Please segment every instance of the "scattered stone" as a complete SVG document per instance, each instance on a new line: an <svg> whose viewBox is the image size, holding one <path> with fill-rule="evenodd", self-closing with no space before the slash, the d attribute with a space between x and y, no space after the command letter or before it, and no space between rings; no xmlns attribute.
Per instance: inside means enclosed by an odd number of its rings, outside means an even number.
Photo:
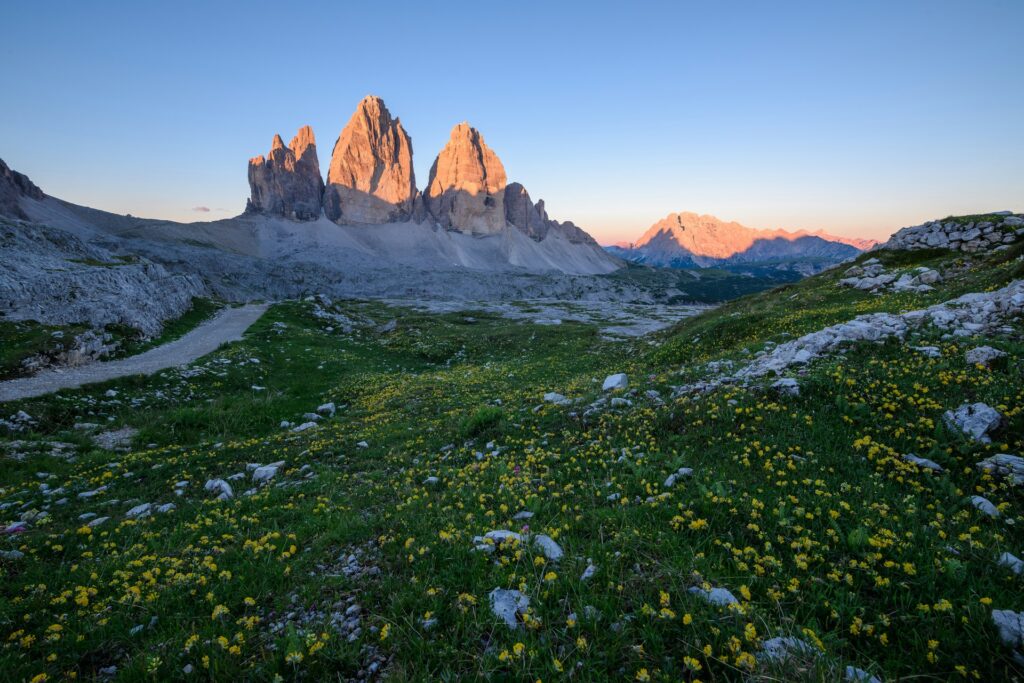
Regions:
<svg viewBox="0 0 1024 683"><path fill-rule="evenodd" d="M851 665L849 665L845 668L844 675L844 680L850 683L882 683L882 681L868 672Z"/></svg>
<svg viewBox="0 0 1024 683"><path fill-rule="evenodd" d="M565 396L555 392L546 392L543 398L545 402L552 403L559 405L564 405L569 403L568 399Z"/></svg>
<svg viewBox="0 0 1024 683"><path fill-rule="evenodd" d="M320 405L317 407L316 412L321 415L324 415L330 417L334 417L336 412L336 408L335 403L331 402Z"/></svg>
<svg viewBox="0 0 1024 683"><path fill-rule="evenodd" d="M365 441L361 441L357 442L356 446L364 449L369 448L369 443L364 440Z"/></svg>
<svg viewBox="0 0 1024 683"><path fill-rule="evenodd" d="M995 518L999 517L1000 513L997 507L989 500L979 495L974 495L970 497L970 504L984 514L990 517Z"/></svg>
<svg viewBox="0 0 1024 683"><path fill-rule="evenodd" d="M534 516L533 512L524 510L517 513L511 518L517 521L528 520Z"/></svg>
<svg viewBox="0 0 1024 683"><path fill-rule="evenodd" d="M437 476L428 476L423 482L424 485L434 485L438 484L440 480Z"/></svg>
<svg viewBox="0 0 1024 683"><path fill-rule="evenodd" d="M602 387L602 391L621 391L628 388L628 379L626 373L619 373L608 376L604 381Z"/></svg>
<svg viewBox="0 0 1024 683"><path fill-rule="evenodd" d="M558 561L564 556L564 552L560 546L549 536L541 534L533 537L532 540L534 546L539 547L547 559L551 561Z"/></svg>
<svg viewBox="0 0 1024 683"><path fill-rule="evenodd" d="M680 478L692 476L693 472L693 468L684 467L680 467L677 471L669 475L663 483L663 488L672 488Z"/></svg>
<svg viewBox="0 0 1024 683"><path fill-rule="evenodd" d="M264 483L268 482L275 477L278 471L285 463L284 461L277 461L277 462L255 468L252 473L252 481L255 483Z"/></svg>
<svg viewBox="0 0 1024 683"><path fill-rule="evenodd" d="M173 503L168 503L157 506L155 509L157 513L162 514L168 513L176 509L176 505Z"/></svg>
<svg viewBox="0 0 1024 683"><path fill-rule="evenodd" d="M902 456L902 459L919 467L937 472L942 472L943 468L932 460L920 457L912 453L909 453Z"/></svg>
<svg viewBox="0 0 1024 683"><path fill-rule="evenodd" d="M130 447L132 439L138 434L138 430L129 426L120 429L103 432L93 436L93 441L97 446L106 450L116 451L117 450L126 450Z"/></svg>
<svg viewBox="0 0 1024 683"><path fill-rule="evenodd" d="M490 594L490 603L492 611L498 617L510 628L517 628L523 615L529 608L530 598L517 590L511 590L496 588Z"/></svg>
<svg viewBox="0 0 1024 683"><path fill-rule="evenodd" d="M1004 644L1016 648L1024 646L1024 612L1016 612L1009 610L993 610L992 615L992 619L998 630L1000 637Z"/></svg>
<svg viewBox="0 0 1024 683"><path fill-rule="evenodd" d="M1003 417L998 411L984 403L979 402L972 404L963 404L954 411L946 411L943 417L944 421L949 428L964 433L974 440L984 443L991 443L990 434L998 429L1003 424Z"/></svg>
<svg viewBox="0 0 1024 683"><path fill-rule="evenodd" d="M590 563L588 565L580 577L580 581L587 581L593 577L596 574L597 568L594 564Z"/></svg>
<svg viewBox="0 0 1024 683"><path fill-rule="evenodd" d="M0 559L8 561L14 561L22 559L25 555L21 551L15 550L2 550L0 553Z"/></svg>
<svg viewBox="0 0 1024 683"><path fill-rule="evenodd" d="M90 528L96 528L106 523L111 517L105 516L97 517L88 522L86 526Z"/></svg>
<svg viewBox="0 0 1024 683"><path fill-rule="evenodd" d="M707 590L698 586L689 587L689 593L699 596L711 604L718 606L726 606L740 603L729 590L724 588L714 588Z"/></svg>
<svg viewBox="0 0 1024 683"><path fill-rule="evenodd" d="M209 492L216 492L218 500L225 501L233 498L234 494L232 488L228 482L223 479L212 479L205 482L204 489Z"/></svg>
<svg viewBox="0 0 1024 683"><path fill-rule="evenodd" d="M1009 552L1004 552L999 558L998 563L1000 566L1004 566L1008 568L1015 574L1020 575L1024 570L1024 561Z"/></svg>
<svg viewBox="0 0 1024 683"><path fill-rule="evenodd" d="M126 513L126 517L130 519L140 519L149 516L152 511L152 505L149 503L143 503L132 508Z"/></svg>
<svg viewBox="0 0 1024 683"><path fill-rule="evenodd" d="M780 395L787 396L799 396L800 390L797 380L793 378L783 378L776 381L772 384L772 388L776 390Z"/></svg>
<svg viewBox="0 0 1024 683"><path fill-rule="evenodd" d="M317 423L313 421L309 421L292 428L292 432L298 433L317 427Z"/></svg>
<svg viewBox="0 0 1024 683"><path fill-rule="evenodd" d="M818 650L809 643L799 638L787 636L766 639L762 644L758 659L778 663L796 656L811 655L815 656L819 654Z"/></svg>
<svg viewBox="0 0 1024 683"><path fill-rule="evenodd" d="M1024 458L1015 455L1005 454L998 454L980 461L977 465L978 468L986 472L1006 477L1010 480L1013 485L1020 485L1024 484Z"/></svg>
<svg viewBox="0 0 1024 683"><path fill-rule="evenodd" d="M910 348L930 358L941 358L942 354L940 349L935 346L911 346Z"/></svg>
<svg viewBox="0 0 1024 683"><path fill-rule="evenodd" d="M980 365L986 367L990 367L997 361L1008 355L1004 352L989 346L981 346L967 351L965 355L966 362L971 365Z"/></svg>

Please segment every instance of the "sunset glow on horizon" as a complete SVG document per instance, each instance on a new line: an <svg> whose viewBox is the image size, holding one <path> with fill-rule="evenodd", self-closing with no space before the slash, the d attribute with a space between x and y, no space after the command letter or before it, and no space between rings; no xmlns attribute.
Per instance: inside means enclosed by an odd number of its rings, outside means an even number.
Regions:
<svg viewBox="0 0 1024 683"><path fill-rule="evenodd" d="M334 142L356 104L369 93L381 96L412 137L416 182L421 191L453 124L466 119L483 134L505 165L509 182L521 182L560 221L572 220L603 244L633 241L672 211L708 214L756 229L822 231L841 236L883 239L898 228L949 215L1024 209L1020 165L1024 155L1024 56L1010 30L1024 24L1024 3L908 2L745 4L742 8L689 3L550 5L526 2L510 8L446 2L444 8L317 5L291 17L292 5L270 3L141 5L119 1L92 5L68 2L52 7L10 2L1 12L0 32L11 64L0 77L8 99L0 114L0 157L57 197L115 212L180 221L215 220L241 214L247 197L246 160L267 152L275 133L287 140L307 123L315 130L324 178ZM981 50L969 38L993 36Z"/></svg>

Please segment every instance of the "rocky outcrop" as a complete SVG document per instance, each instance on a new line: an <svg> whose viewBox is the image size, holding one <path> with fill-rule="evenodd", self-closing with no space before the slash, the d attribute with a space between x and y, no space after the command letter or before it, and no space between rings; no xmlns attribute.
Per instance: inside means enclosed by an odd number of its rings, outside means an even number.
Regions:
<svg viewBox="0 0 1024 683"><path fill-rule="evenodd" d="M320 172L314 134L311 127L304 125L286 148L279 134L274 136L271 149L267 156L257 156L249 161L248 173L251 195L246 208L246 213L259 213L301 220L317 220L320 216L324 184Z"/></svg>
<svg viewBox="0 0 1024 683"><path fill-rule="evenodd" d="M425 200L428 213L443 228L467 233L484 235L500 233L506 226L505 196L506 176L504 168L497 156L485 143L482 134L464 122L453 127L449 141L432 164Z"/></svg>
<svg viewBox="0 0 1024 683"><path fill-rule="evenodd" d="M94 327L117 324L133 327L149 337L158 334L165 320L179 317L190 308L193 298L209 294L199 275L170 273L164 266L135 256L120 257L101 247L87 243L65 231L38 224L12 220L0 221L0 317L10 320L32 320L51 325L86 323Z"/></svg>
<svg viewBox="0 0 1024 683"><path fill-rule="evenodd" d="M412 144L399 119L393 119L380 97L367 96L361 102L340 135L333 150L324 197L325 215L338 224L378 224L408 221L415 218L417 193L412 162Z"/></svg>
<svg viewBox="0 0 1024 683"><path fill-rule="evenodd" d="M544 209L544 204L542 199L535 205L532 201L526 189L519 183L514 182L507 185L505 189L503 201L506 221L536 241L540 241L545 238L550 227L548 218Z"/></svg>
<svg viewBox="0 0 1024 683"><path fill-rule="evenodd" d="M45 197L44 193L25 175L9 168L4 161L0 158L0 216L5 216L22 219L28 219L20 205L20 201L24 196L32 199L41 200Z"/></svg>
<svg viewBox="0 0 1024 683"><path fill-rule="evenodd" d="M925 293L934 289L932 285L943 280L941 273L922 265L909 271L902 272L886 270L883 264L876 258L871 258L846 270L843 279L838 280L840 285L871 292L876 294L886 291Z"/></svg>
<svg viewBox="0 0 1024 683"><path fill-rule="evenodd" d="M1007 212L1000 212L981 216L931 221L921 225L904 228L895 233L882 248L900 250L914 250L936 248L947 249L971 253L996 249L1024 238L1024 215Z"/></svg>

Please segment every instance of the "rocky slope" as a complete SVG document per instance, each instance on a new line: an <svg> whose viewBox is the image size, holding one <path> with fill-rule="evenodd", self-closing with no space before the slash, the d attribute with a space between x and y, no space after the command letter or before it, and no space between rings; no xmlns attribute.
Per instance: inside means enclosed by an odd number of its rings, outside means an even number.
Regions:
<svg viewBox="0 0 1024 683"><path fill-rule="evenodd" d="M311 127L305 125L292 140L289 146L285 147L280 135L275 135L268 157L258 156L249 161L248 173L251 195L246 207L246 213L255 212L301 220L316 220L320 215L324 184L321 177L314 134Z"/></svg>
<svg viewBox="0 0 1024 683"><path fill-rule="evenodd" d="M367 96L361 102L340 135L333 150L324 197L324 210L329 219L340 224L376 224L400 222L412 219L417 192L412 161L412 142L398 118L393 118L380 97Z"/></svg>
<svg viewBox="0 0 1024 683"><path fill-rule="evenodd" d="M872 241L840 238L821 232L815 233L752 229L735 222L725 222L713 216L684 212L670 214L650 227L635 244L626 247L612 248L612 252L626 259L645 264L677 268L738 267L761 265L784 270L796 270L804 274L810 274L850 258L873 245Z"/></svg>
<svg viewBox="0 0 1024 683"><path fill-rule="evenodd" d="M893 235L884 246L889 249L908 250L927 248L940 248L972 253L1002 248L1016 241L1024 230L1024 214L1014 214L1008 211L975 216L953 217L942 220L930 221L920 225L903 228Z"/></svg>
<svg viewBox="0 0 1024 683"><path fill-rule="evenodd" d="M26 176L11 169L0 158L0 216L8 216L23 219L28 218L21 208L20 203L23 197L40 200L44 197L43 192Z"/></svg>
<svg viewBox="0 0 1024 683"><path fill-rule="evenodd" d="M103 247L87 243L65 231L42 225L0 218L0 320L30 320L53 325L85 323L95 327L117 324L135 328L149 337L160 333L164 321L178 317L190 308L193 297L204 296L209 292L199 275L172 273L160 264L135 256L116 255Z"/></svg>

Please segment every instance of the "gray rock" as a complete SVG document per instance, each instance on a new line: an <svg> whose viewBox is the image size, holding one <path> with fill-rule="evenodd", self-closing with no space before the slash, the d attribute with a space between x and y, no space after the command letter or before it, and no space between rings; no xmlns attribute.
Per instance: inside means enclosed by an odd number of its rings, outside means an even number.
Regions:
<svg viewBox="0 0 1024 683"><path fill-rule="evenodd" d="M931 470L937 472L942 472L943 468L938 464L931 460L923 458L911 453L902 456L902 459L919 467Z"/></svg>
<svg viewBox="0 0 1024 683"><path fill-rule="evenodd" d="M780 395L787 396L799 396L800 390L797 380L792 378L783 378L776 381L772 384L772 388L776 390Z"/></svg>
<svg viewBox="0 0 1024 683"><path fill-rule="evenodd" d="M687 591L692 594L697 595L712 605L721 606L728 606L739 602L731 592L724 588L714 588L706 590L698 586L693 586Z"/></svg>
<svg viewBox="0 0 1024 683"><path fill-rule="evenodd" d="M518 627L522 615L528 610L530 598L517 590L511 590L496 588L489 595L491 610L497 616L510 628L514 629Z"/></svg>
<svg viewBox="0 0 1024 683"><path fill-rule="evenodd" d="M668 489L674 487L674 486L680 478L692 476L694 469L686 467L680 467L678 470L670 474L663 483L663 488Z"/></svg>
<svg viewBox="0 0 1024 683"><path fill-rule="evenodd" d="M533 545L540 549L548 560L557 562L564 556L564 552L557 542L548 536L542 534L532 537Z"/></svg>
<svg viewBox="0 0 1024 683"><path fill-rule="evenodd" d="M984 514L990 517L995 518L999 517L1000 513L997 507L989 500L979 495L973 495L969 498L971 505Z"/></svg>
<svg viewBox="0 0 1024 683"><path fill-rule="evenodd" d="M608 376L604 381L602 387L602 391L621 391L628 388L628 379L626 373L619 373Z"/></svg>
<svg viewBox="0 0 1024 683"><path fill-rule="evenodd" d="M984 443L991 443L990 434L998 429L1003 424L1003 418L996 410L984 403L979 402L972 404L963 404L954 411L946 411L943 417L944 421L949 428L964 433L972 439Z"/></svg>
<svg viewBox="0 0 1024 683"><path fill-rule="evenodd" d="M1024 647L1024 612L1016 612L1009 610L993 610L992 615L992 619L998 630L1000 638L1005 645L1016 648Z"/></svg>
<svg viewBox="0 0 1024 683"><path fill-rule="evenodd" d="M967 363L973 365L980 365L988 367L995 361L1008 355L1004 352L989 346L980 346L966 352L965 357Z"/></svg>
<svg viewBox="0 0 1024 683"><path fill-rule="evenodd" d="M983 471L1008 478L1014 486L1024 484L1024 458L1015 455L1005 454L998 454L980 461L976 466Z"/></svg>
<svg viewBox="0 0 1024 683"><path fill-rule="evenodd" d="M844 680L850 683L882 683L882 681L868 672L851 665L848 665L844 671Z"/></svg>
<svg viewBox="0 0 1024 683"><path fill-rule="evenodd" d="M140 519L148 516L151 514L153 506L149 503L142 503L144 504L137 505L126 512L126 517L130 519Z"/></svg>
<svg viewBox="0 0 1024 683"><path fill-rule="evenodd" d="M1024 561L1009 552L1005 552L1000 555L998 562L999 565L1009 568L1014 574L1020 575L1024 570Z"/></svg>
<svg viewBox="0 0 1024 683"><path fill-rule="evenodd" d="M820 653L813 645L799 638L788 636L782 636L765 640L762 644L758 659L778 663L796 656L816 656Z"/></svg>
<svg viewBox="0 0 1024 683"><path fill-rule="evenodd" d="M205 491L217 493L217 499L223 501L228 500L234 497L233 489L228 482L223 479L211 479L206 482L204 486Z"/></svg>

